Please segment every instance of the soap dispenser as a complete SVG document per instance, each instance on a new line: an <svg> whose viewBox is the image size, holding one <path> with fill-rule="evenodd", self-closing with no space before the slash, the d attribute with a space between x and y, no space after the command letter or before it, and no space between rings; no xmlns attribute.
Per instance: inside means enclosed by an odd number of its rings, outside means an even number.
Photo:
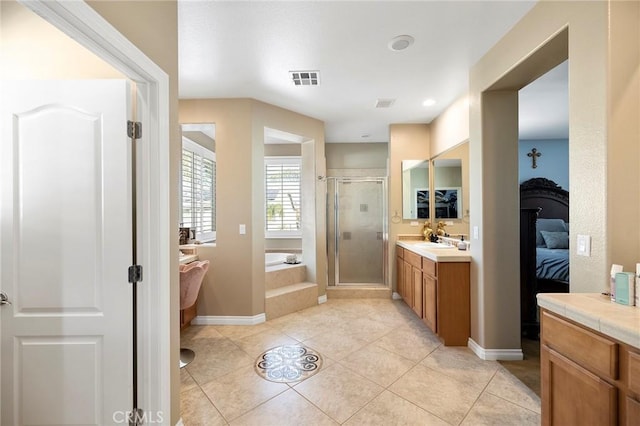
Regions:
<svg viewBox="0 0 640 426"><path fill-rule="evenodd" d="M458 243L457 246L459 250L466 250L467 248L467 244L464 240L464 236L462 234L461 239Z"/></svg>

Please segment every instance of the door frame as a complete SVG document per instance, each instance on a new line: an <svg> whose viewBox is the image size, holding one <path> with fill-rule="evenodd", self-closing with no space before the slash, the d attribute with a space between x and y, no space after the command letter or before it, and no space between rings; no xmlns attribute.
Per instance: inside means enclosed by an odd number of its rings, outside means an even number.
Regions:
<svg viewBox="0 0 640 426"><path fill-rule="evenodd" d="M372 182L378 182L382 184L382 223L383 245L382 277L383 281L382 285L389 288L388 270L387 266L388 256L388 207L385 201L387 198L387 177L369 177L347 176L342 176L338 177L328 178L334 180L334 274L334 287L362 286L362 283L340 283L339 276L340 229L339 224L339 183L349 182L349 183Z"/></svg>
<svg viewBox="0 0 640 426"><path fill-rule="evenodd" d="M171 371L178 368L177 349L171 347L171 326L170 267L172 260L169 255L170 251L170 201L168 192L161 189L170 187L169 171L170 135L169 104L169 77L164 71L85 2L78 2L42 0L17 0L22 4L75 40L118 70L137 85L138 114L142 115L136 119L143 123L143 136L138 142L139 171L138 178L139 196L137 202L140 236L138 240L139 263L144 266L144 278L140 285L138 294L139 358L139 407L152 416L162 415L168 423L171 418Z"/></svg>

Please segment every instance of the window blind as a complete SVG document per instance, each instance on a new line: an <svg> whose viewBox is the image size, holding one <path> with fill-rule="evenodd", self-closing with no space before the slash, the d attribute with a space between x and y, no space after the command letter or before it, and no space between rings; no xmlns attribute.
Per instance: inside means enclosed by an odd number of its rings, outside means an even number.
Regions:
<svg viewBox="0 0 640 426"><path fill-rule="evenodd" d="M301 162L299 157L266 157L265 162L266 218L266 232L272 236L277 233L290 234L299 234L301 230Z"/></svg>
<svg viewBox="0 0 640 426"><path fill-rule="evenodd" d="M203 241L215 239L215 219L216 215L215 202L215 181L216 171L215 154L201 147L195 147L183 141L181 176L181 221L184 227L196 228L196 239Z"/></svg>

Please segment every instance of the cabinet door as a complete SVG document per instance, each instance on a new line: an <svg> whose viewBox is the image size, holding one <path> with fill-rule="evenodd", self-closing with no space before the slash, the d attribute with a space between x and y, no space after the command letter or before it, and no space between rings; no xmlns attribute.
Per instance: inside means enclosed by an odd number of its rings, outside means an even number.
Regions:
<svg viewBox="0 0 640 426"><path fill-rule="evenodd" d="M541 351L542 409L542 424L563 426L578 425L615 425L617 421L617 389L602 379L546 346L542 344Z"/></svg>
<svg viewBox="0 0 640 426"><path fill-rule="evenodd" d="M426 274L423 274L423 320L428 327L435 333L437 333L437 289L436 280L432 277Z"/></svg>
<svg viewBox="0 0 640 426"><path fill-rule="evenodd" d="M403 269L404 267L403 278L403 283L404 293L403 298L405 302L409 307L413 307L413 299L412 292L413 294L412 279L412 265L404 260Z"/></svg>
<svg viewBox="0 0 640 426"><path fill-rule="evenodd" d="M400 296L404 299L404 292L405 294L404 285L404 262L402 258L398 256L396 259L397 279L397 291Z"/></svg>
<svg viewBox="0 0 640 426"><path fill-rule="evenodd" d="M640 402L637 401L627 396L626 401L626 425L629 426L637 425L640 420Z"/></svg>
<svg viewBox="0 0 640 426"><path fill-rule="evenodd" d="M412 275L413 297L413 305L412 307L414 311L418 316L418 317L422 318L423 314L422 277L422 270L413 266L412 269Z"/></svg>

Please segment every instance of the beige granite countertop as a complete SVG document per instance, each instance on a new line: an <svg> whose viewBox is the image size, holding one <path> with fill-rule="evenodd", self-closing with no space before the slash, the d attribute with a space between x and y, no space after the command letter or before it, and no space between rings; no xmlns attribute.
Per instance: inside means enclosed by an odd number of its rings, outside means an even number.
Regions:
<svg viewBox="0 0 640 426"><path fill-rule="evenodd" d="M425 244L425 241L398 240L396 244L417 254L437 262L471 262L471 256L468 250L465 251L459 250L455 247L447 248L436 248L420 247Z"/></svg>
<svg viewBox="0 0 640 426"><path fill-rule="evenodd" d="M585 326L636 348L640 349L640 307L627 306L611 302L609 296L593 293L541 293L536 296L539 306Z"/></svg>

